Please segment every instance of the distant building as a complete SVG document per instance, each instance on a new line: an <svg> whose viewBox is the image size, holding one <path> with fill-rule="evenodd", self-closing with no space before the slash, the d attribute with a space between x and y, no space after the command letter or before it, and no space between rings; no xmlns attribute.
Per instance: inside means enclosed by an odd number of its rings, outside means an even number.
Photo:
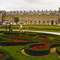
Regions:
<svg viewBox="0 0 60 60"><path fill-rule="evenodd" d="M8 11L10 12L4 11L0 11L0 22L8 21L13 22L14 22L14 17L17 17L15 16L19 17L21 23L23 20L23 24L28 25L56 25L60 24L60 7L58 11L54 10L53 12L52 10L48 11L47 10L45 11L41 10L43 11L38 11L40 10L36 11L35 10L33 11L29 10L31 11Z"/></svg>

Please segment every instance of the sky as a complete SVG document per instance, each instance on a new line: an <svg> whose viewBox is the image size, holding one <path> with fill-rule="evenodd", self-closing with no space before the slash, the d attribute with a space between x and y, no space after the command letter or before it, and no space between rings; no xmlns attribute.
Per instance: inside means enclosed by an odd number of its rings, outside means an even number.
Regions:
<svg viewBox="0 0 60 60"><path fill-rule="evenodd" d="M60 0L0 0L0 10L4 10L9 11L20 10L18 11L23 10L27 10L25 11L33 10L31 11L36 10L58 10L58 9L60 6Z"/></svg>

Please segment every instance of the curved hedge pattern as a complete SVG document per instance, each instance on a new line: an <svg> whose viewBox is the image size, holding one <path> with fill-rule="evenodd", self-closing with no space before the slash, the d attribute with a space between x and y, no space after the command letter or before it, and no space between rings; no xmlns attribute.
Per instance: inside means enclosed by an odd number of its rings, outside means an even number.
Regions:
<svg viewBox="0 0 60 60"><path fill-rule="evenodd" d="M50 52L50 45L48 45L44 48L46 49L40 50L36 49L38 50L32 49L30 48L33 47L35 45L45 45L42 43L33 43L35 44L30 44L25 46L24 50L27 54L35 56L41 56L48 55Z"/></svg>
<svg viewBox="0 0 60 60"><path fill-rule="evenodd" d="M52 34L41 33L29 32L24 32L10 31L4 31L6 32L2 31L2 33L4 34L0 35L0 45L3 46L9 46L13 45L11 46L15 45L13 46L19 45L26 45L26 46L25 47L24 49L26 53L34 56L41 56L48 55L50 51L50 48L55 47L57 47L57 51L56 49L57 54L59 54L60 56L60 48L57 46L60 46L60 36L59 36ZM52 43L55 43L50 45L48 44L45 46L45 49L40 50L36 49L31 49L31 47L38 45L45 45L43 43L39 43L40 42L44 42L45 44L45 42L50 43L54 42ZM12 40L5 39L3 38L8 38L6 37L13 39L20 39L23 41L20 42L16 40L15 42L11 41ZM22 40L27 40L26 42L24 41ZM1 33L1 32L0 31L0 33ZM26 37L27 37L27 38L26 39ZM33 44L30 44L31 43ZM26 44L29 44L27 45ZM3 50L2 49L2 51L3 51ZM5 53L4 52L4 54L5 54ZM8 55L8 54L7 53L7 55Z"/></svg>

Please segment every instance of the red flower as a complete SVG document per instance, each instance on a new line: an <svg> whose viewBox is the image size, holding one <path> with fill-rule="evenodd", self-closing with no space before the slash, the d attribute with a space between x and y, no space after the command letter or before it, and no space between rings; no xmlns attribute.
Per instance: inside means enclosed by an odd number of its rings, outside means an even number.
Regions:
<svg viewBox="0 0 60 60"><path fill-rule="evenodd" d="M45 48L45 44L44 46L35 46L30 49L44 49Z"/></svg>
<svg viewBox="0 0 60 60"><path fill-rule="evenodd" d="M4 57L3 54L0 54L0 58L3 58Z"/></svg>
<svg viewBox="0 0 60 60"><path fill-rule="evenodd" d="M4 38L7 39L11 40L15 42L19 41L23 42L24 41L30 41L28 40L22 40L16 39L8 38Z"/></svg>
<svg viewBox="0 0 60 60"><path fill-rule="evenodd" d="M46 45L50 44L54 44L53 43L47 42L42 42Z"/></svg>

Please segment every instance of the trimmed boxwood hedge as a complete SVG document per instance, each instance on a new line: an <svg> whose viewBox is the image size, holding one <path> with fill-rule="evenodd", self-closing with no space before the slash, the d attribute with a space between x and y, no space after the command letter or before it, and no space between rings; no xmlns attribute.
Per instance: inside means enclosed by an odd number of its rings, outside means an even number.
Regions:
<svg viewBox="0 0 60 60"><path fill-rule="evenodd" d="M60 43L53 43L55 44L51 44L51 48L55 47L59 47L60 45Z"/></svg>
<svg viewBox="0 0 60 60"><path fill-rule="evenodd" d="M36 42L0 42L0 46L15 46L20 45L24 45L32 43L38 43Z"/></svg>
<svg viewBox="0 0 60 60"><path fill-rule="evenodd" d="M55 37L60 37L59 35L51 34L46 33L42 33L32 32L25 32L13 31L0 31L1 32L5 34L20 34L20 33L28 35L33 35L31 34L36 35L42 35Z"/></svg>
<svg viewBox="0 0 60 60"><path fill-rule="evenodd" d="M5 31L2 33L7 34L19 34L24 32L16 31Z"/></svg>
<svg viewBox="0 0 60 60"><path fill-rule="evenodd" d="M14 36L10 35L5 36L7 35L3 36L2 38L6 38L8 40L7 41L11 40L10 41L12 40L8 39L7 38L15 39L22 40L26 40L28 43L28 41L33 42L38 42L38 39L35 37L29 36L26 38L22 37L22 36L26 36L27 35L17 36L12 35Z"/></svg>
<svg viewBox="0 0 60 60"><path fill-rule="evenodd" d="M42 33L30 32L25 32L13 31L4 31L3 33L5 34L0 37L8 38L6 37L16 39L26 40L30 40L30 41L34 40L34 42L38 41L37 42L43 41L41 42L48 42L59 43L60 41L60 36L53 34ZM46 37L48 39L39 38L38 36ZM30 36L26 38L21 37L22 36Z"/></svg>
<svg viewBox="0 0 60 60"><path fill-rule="evenodd" d="M24 49L25 52L30 55L35 56L41 56L48 55L50 52L50 46L52 45L48 45L44 48L46 49L40 50L41 49L37 50L39 49L35 50L37 49L32 49L30 48L34 45L45 45L42 43L33 43L35 44L30 44L25 46Z"/></svg>
<svg viewBox="0 0 60 60"><path fill-rule="evenodd" d="M54 42L54 37L52 37L41 35L37 36L39 35L33 36L33 37L25 34L19 33L21 34L6 34L1 37L8 38L6 37L10 38L23 40L28 40L32 41L33 40L38 42L42 41L42 42L46 41L44 42ZM47 38L48 39L40 38L39 36L43 37L41 36L43 36ZM22 36L30 36L26 38L21 37Z"/></svg>
<svg viewBox="0 0 60 60"><path fill-rule="evenodd" d="M45 33L37 33L37 35L42 35L54 37L60 37L60 35L53 34Z"/></svg>
<svg viewBox="0 0 60 60"><path fill-rule="evenodd" d="M59 56L60 54L60 47L56 47L56 52Z"/></svg>
<svg viewBox="0 0 60 60"><path fill-rule="evenodd" d="M31 36L36 36L38 34L35 32L25 32L24 34Z"/></svg>
<svg viewBox="0 0 60 60"><path fill-rule="evenodd" d="M0 49L0 54L3 54L4 57L0 59L3 60L14 60L14 59L11 55L10 53L3 49Z"/></svg>

